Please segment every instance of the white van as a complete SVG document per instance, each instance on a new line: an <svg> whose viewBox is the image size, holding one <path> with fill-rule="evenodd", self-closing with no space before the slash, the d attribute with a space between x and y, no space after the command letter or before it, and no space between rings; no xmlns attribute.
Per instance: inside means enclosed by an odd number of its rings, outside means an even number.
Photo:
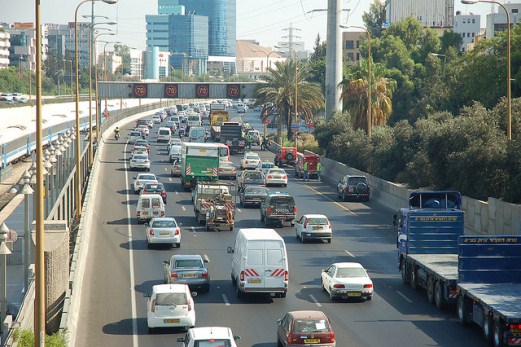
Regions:
<svg viewBox="0 0 521 347"><path fill-rule="evenodd" d="M171 132L170 128L164 127L160 127L158 131L157 143L158 142L169 142L171 137Z"/></svg>
<svg viewBox="0 0 521 347"><path fill-rule="evenodd" d="M138 223L146 222L150 220L154 217L165 217L165 205L163 201L162 196L158 194L141 194L139 197L136 209L136 216Z"/></svg>
<svg viewBox="0 0 521 347"><path fill-rule="evenodd" d="M206 138L206 129L203 127L197 126L193 126L195 127L190 127L189 134L189 141L191 142L195 142L204 143Z"/></svg>
<svg viewBox="0 0 521 347"><path fill-rule="evenodd" d="M169 159L171 163L172 163L177 160L179 163L181 159L181 152L182 146L178 144L171 144L169 150Z"/></svg>
<svg viewBox="0 0 521 347"><path fill-rule="evenodd" d="M249 228L245 229L240 229L237 235L234 248L228 246L227 253L233 253L231 275L231 277L236 289L236 295L239 298L248 293L264 293L269 294L273 293L277 297L286 297L288 289L288 279L289 273L287 253L285 243L282 237L273 229L255 228Z"/></svg>

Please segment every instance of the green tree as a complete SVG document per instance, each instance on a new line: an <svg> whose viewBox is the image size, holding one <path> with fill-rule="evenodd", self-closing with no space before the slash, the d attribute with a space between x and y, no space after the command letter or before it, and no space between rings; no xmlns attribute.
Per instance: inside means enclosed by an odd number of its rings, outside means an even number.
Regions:
<svg viewBox="0 0 521 347"><path fill-rule="evenodd" d="M320 61L326 58L326 42L324 41L321 42L320 34L317 34L317 36L315 40L315 44L313 52L310 57L310 61L313 62Z"/></svg>
<svg viewBox="0 0 521 347"><path fill-rule="evenodd" d="M263 104L272 103L277 110L277 136L279 140L281 139L283 123L287 126L288 138L292 138L292 134L290 126L294 118L291 111L294 112L295 90L295 79L298 87L298 112L301 117L312 118L316 111L322 108L324 104L324 98L319 85L315 83L308 82L309 72L309 65L301 63L295 60L290 60L286 62L275 62L275 69L268 69L268 73L266 77L266 84L261 87L257 90L257 102Z"/></svg>
<svg viewBox="0 0 521 347"><path fill-rule="evenodd" d="M122 58L122 63L121 68L117 68L119 69L119 73L123 76L127 75L131 73L131 64L130 51L129 47L125 45L115 44L114 47L114 53Z"/></svg>
<svg viewBox="0 0 521 347"><path fill-rule="evenodd" d="M374 2L370 5L369 12L363 12L362 18L368 31L369 31L372 38L379 38L382 34L382 27L385 22L386 14L386 6L388 1L374 0Z"/></svg>
<svg viewBox="0 0 521 347"><path fill-rule="evenodd" d="M441 49L441 53L445 54L449 48L450 47L454 48L455 50L459 52L462 42L462 38L460 34L455 32L451 30L447 30L449 31L445 31L440 39Z"/></svg>

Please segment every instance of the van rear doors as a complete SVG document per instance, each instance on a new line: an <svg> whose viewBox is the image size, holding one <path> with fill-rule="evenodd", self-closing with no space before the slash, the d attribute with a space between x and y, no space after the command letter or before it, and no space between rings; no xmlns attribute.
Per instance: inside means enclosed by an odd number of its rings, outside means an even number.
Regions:
<svg viewBox="0 0 521 347"><path fill-rule="evenodd" d="M283 242L276 240L257 240L253 241L249 241L246 252L246 260L244 268L244 286L245 292L257 292L276 293L285 292L287 287L285 282L287 277L287 269Z"/></svg>

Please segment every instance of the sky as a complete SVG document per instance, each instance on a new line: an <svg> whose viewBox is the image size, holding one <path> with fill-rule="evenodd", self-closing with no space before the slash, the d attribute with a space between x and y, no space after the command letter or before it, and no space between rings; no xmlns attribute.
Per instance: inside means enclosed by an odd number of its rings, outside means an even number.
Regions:
<svg viewBox="0 0 521 347"><path fill-rule="evenodd" d="M287 41L287 28L291 25L295 28L296 41L303 41L306 49L312 50L317 34L325 41L327 31L326 26L327 12L319 12L307 13L313 10L326 9L328 0L237 0L237 39L246 39L255 40L264 46L272 47L281 41ZM115 21L119 24L109 27L118 34L109 39L118 41L130 47L142 50L146 49L146 31L145 14L157 14L157 0L119 0L117 4L113 5L106 4L100 1L95 2L95 15L110 17L109 21ZM74 21L75 10L81 0L40 0L41 23L65 24ZM0 0L0 22L35 22L35 0ZM342 13L342 25L363 25L362 14L368 11L369 7L373 0L342 0L342 7L351 11ZM481 27L486 27L486 19L483 15L491 12L491 4L462 5L459 0L455 0L455 10L466 14L473 13L482 15ZM86 20L82 16L91 14L91 2L87 1L78 8L78 20ZM104 18L95 18L99 22L108 21Z"/></svg>

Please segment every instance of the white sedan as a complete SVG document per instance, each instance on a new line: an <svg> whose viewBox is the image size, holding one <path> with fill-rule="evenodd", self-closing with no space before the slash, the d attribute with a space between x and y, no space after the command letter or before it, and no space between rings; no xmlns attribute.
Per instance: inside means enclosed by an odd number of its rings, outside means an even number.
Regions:
<svg viewBox="0 0 521 347"><path fill-rule="evenodd" d="M266 177L266 186L281 185L285 187L287 187L288 181L287 174L284 169L278 168L272 168L267 170Z"/></svg>
<svg viewBox="0 0 521 347"><path fill-rule="evenodd" d="M141 189L143 188L146 183L156 183L158 182L157 178L154 174L146 173L142 173L133 178L133 189L134 193L139 194Z"/></svg>
<svg viewBox="0 0 521 347"><path fill-rule="evenodd" d="M241 169L256 169L259 165L261 161L261 160L258 154L251 152L246 152L241 160Z"/></svg>
<svg viewBox="0 0 521 347"><path fill-rule="evenodd" d="M240 336L234 336L230 328L228 327L198 327L189 329L185 337L178 337L176 342L181 342L183 347L210 346L222 346L237 347L235 341L240 340Z"/></svg>
<svg viewBox="0 0 521 347"><path fill-rule="evenodd" d="M149 334L157 328L164 328L181 327L187 330L195 326L196 322L195 306L193 298L197 293L191 293L187 284L160 284L152 286L152 291L147 303L147 322Z"/></svg>
<svg viewBox="0 0 521 347"><path fill-rule="evenodd" d="M152 218L150 222L146 226L146 231L147 245L149 249L155 244L167 244L172 245L179 248L181 244L181 231L175 219L171 217L163 217L159 218Z"/></svg>
<svg viewBox="0 0 521 347"><path fill-rule="evenodd" d="M330 223L328 219L325 215L319 214L307 214L302 216L295 224L296 237L303 243L307 240L325 240L329 243L331 243L332 235L332 228Z"/></svg>
<svg viewBox="0 0 521 347"><path fill-rule="evenodd" d="M321 278L322 289L329 293L330 299L333 300L337 298L350 299L362 299L371 300L373 293L373 283L363 266L361 264L352 262L345 262L343 263L334 263L322 271Z"/></svg>
<svg viewBox="0 0 521 347"><path fill-rule="evenodd" d="M150 162L149 158L147 154L133 154L130 160L130 165L129 165L131 170L136 169L142 169L148 171L150 171Z"/></svg>

